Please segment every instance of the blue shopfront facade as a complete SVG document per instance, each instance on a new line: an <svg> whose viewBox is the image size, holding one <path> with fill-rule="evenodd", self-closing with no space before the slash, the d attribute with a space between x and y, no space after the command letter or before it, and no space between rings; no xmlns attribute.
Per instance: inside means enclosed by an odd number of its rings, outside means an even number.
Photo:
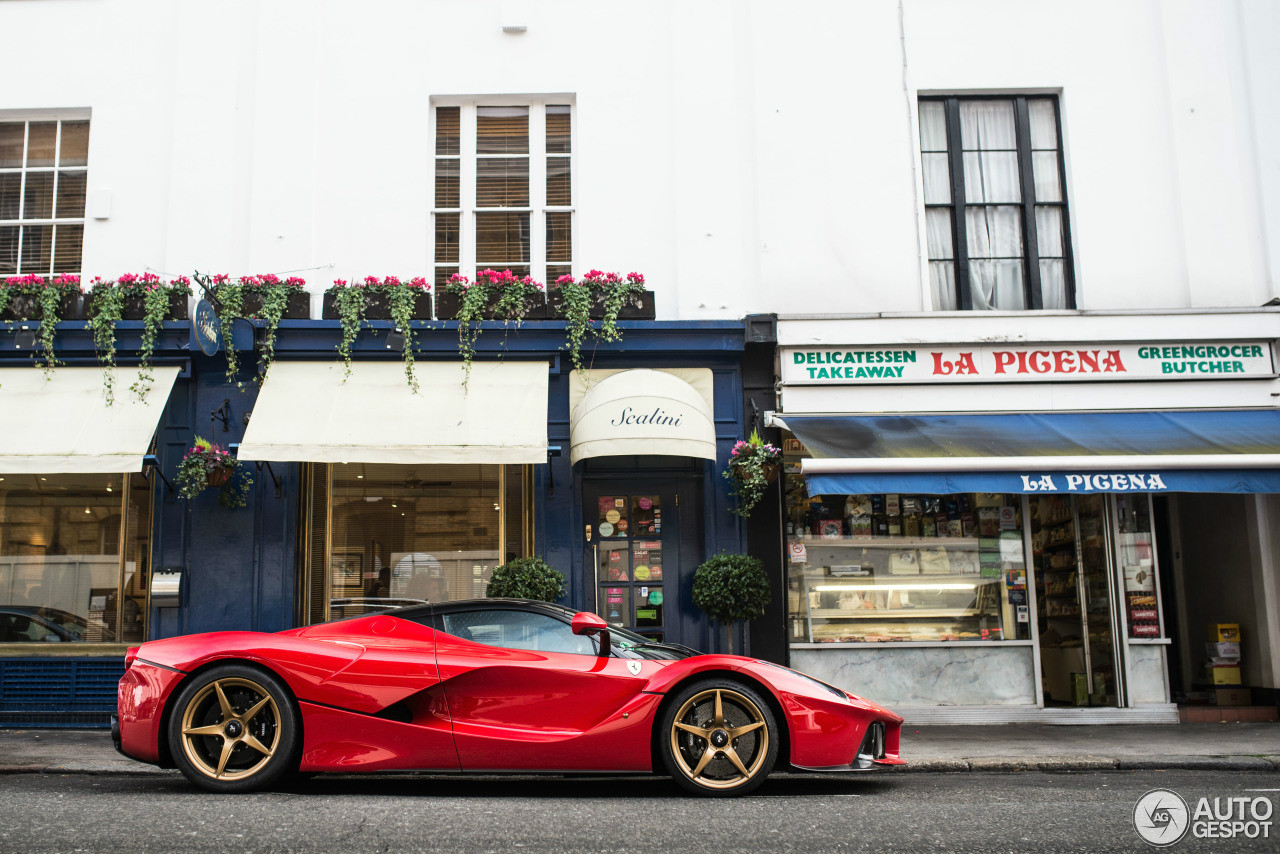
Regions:
<svg viewBox="0 0 1280 854"><path fill-rule="evenodd" d="M154 363L179 369L140 472L123 475L126 492L147 494L141 504L126 505L121 529L130 543L146 542L147 554L120 554L121 590L91 590L85 602L120 616L127 596L142 607L132 636L119 629L79 643L0 641L0 725L81 725L102 723L112 706L124 648L140 640L227 629L272 632L351 613L334 578L349 570L368 581L354 593L399 593L396 567L419 554L388 527L361 534L359 514L344 527L337 521L354 494L341 485L342 464L280 459L241 463L254 478L245 508L225 508L212 488L187 501L171 487L180 461L196 436L237 448L271 379L259 387L254 362L261 351L262 323L238 320L231 332L241 351L240 374L228 379L225 354L204 355L188 321L168 321L155 344ZM620 341L584 345L582 366L598 375L645 370L686 376L696 371L710 416L715 460L683 455L655 443L648 453L603 454L573 462L573 383L580 381L564 348L565 326L562 321L531 321L518 326L486 321L476 346L476 366L496 363L546 366L546 457L535 464L506 467L500 501L509 522L492 558L474 557L474 586L449 584L447 596L482 590L482 575L511 556L538 555L567 576L564 605L615 613L615 621L709 651L722 644L720 633L689 599L693 570L707 555L747 550L747 534L721 473L734 443L750 430L753 418L744 405L744 323L737 321L622 321ZM282 320L275 342L275 363L336 363L341 322L334 320ZM465 496L451 509L448 490L438 490L418 503L431 509L416 524L421 538L447 523L469 537L484 533L473 517L477 497ZM457 323L417 320L415 349L418 366L459 363ZM60 324L55 348L64 371L98 370L88 324L71 320ZM353 347L354 363L400 363L391 321L367 321ZM0 329L6 366L36 371L34 344L14 341L17 330ZM125 321L118 326L118 365L135 365L142 324ZM23 552L28 569L67 545L14 546L9 536L7 550ZM34 608L42 585L35 579L10 597ZM398 478L393 462L368 469L368 483ZM362 485L357 507L388 507ZM15 514L11 500L6 526L35 515L31 507ZM404 479L420 491L425 477L420 466ZM26 504L54 504L34 486ZM304 406L292 416L303 426L317 413ZM163 599L151 589L159 576L171 582ZM422 423L421 442L431 444L432 424ZM487 415L502 420L501 408Z"/></svg>

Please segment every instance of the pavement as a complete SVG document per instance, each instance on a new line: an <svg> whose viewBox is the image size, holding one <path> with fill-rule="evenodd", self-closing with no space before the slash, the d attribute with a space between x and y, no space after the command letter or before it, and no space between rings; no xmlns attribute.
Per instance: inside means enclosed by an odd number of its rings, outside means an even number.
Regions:
<svg viewBox="0 0 1280 854"><path fill-rule="evenodd" d="M903 725L901 755L909 764L889 773L930 772L984 772L1138 770L1183 770L1280 772L1280 723L1185 723L1157 725L1081 725L1005 724L986 726ZM131 760L115 752L108 730L0 729L0 773L174 775L178 773Z"/></svg>

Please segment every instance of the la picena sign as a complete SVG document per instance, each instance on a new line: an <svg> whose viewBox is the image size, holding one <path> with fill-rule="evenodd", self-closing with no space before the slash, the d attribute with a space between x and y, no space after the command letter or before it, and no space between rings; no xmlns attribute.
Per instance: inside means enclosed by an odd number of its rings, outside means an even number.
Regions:
<svg viewBox="0 0 1280 854"><path fill-rule="evenodd" d="M1270 341L1215 341L1141 344L1054 343L1048 344L915 347L839 347L786 349L782 356L782 382L795 385L826 384L1107 381L1122 380L1181 380L1262 377L1275 377Z"/></svg>

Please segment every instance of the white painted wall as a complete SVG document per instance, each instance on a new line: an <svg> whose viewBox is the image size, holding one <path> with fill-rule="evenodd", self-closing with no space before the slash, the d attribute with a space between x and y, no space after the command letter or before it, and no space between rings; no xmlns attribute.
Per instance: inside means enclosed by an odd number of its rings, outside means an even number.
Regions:
<svg viewBox="0 0 1280 854"><path fill-rule="evenodd" d="M85 273L108 276L128 271L302 272L317 292L337 276L429 274L431 157L428 102L433 95L571 93L576 99L577 266L646 272L664 318L731 318L759 311L852 313L926 310L914 97L919 92L1039 90L1061 93L1079 303L1084 308L1254 307L1276 295L1280 236L1280 121L1271 90L1280 73L1280 12L1271 0L1207 3L1190 0L970 0L884 0L774 3L736 0L542 0L527 5L527 33L503 34L501 0L223 0L8 0L0 6L7 72L0 109L91 108L90 189L113 193L111 218L86 223Z"/></svg>

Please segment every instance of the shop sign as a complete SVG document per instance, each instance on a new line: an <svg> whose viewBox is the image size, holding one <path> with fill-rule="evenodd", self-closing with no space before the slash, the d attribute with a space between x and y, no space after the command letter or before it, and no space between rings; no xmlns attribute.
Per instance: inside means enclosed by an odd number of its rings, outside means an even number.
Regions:
<svg viewBox="0 0 1280 854"><path fill-rule="evenodd" d="M1275 377L1270 341L1169 342L1141 344L1056 343L1052 344L939 346L927 347L852 347L784 349L781 362L782 382L793 385L1000 382L1030 382L1268 378Z"/></svg>
<svg viewBox="0 0 1280 854"><path fill-rule="evenodd" d="M220 330L220 323L214 308L207 300L202 299L197 302L191 326L191 335L194 342L201 352L207 356L214 356L221 347Z"/></svg>
<svg viewBox="0 0 1280 854"><path fill-rule="evenodd" d="M1058 492L1146 492L1169 491L1160 473L1082 473L1026 474L1019 475L1024 493Z"/></svg>

